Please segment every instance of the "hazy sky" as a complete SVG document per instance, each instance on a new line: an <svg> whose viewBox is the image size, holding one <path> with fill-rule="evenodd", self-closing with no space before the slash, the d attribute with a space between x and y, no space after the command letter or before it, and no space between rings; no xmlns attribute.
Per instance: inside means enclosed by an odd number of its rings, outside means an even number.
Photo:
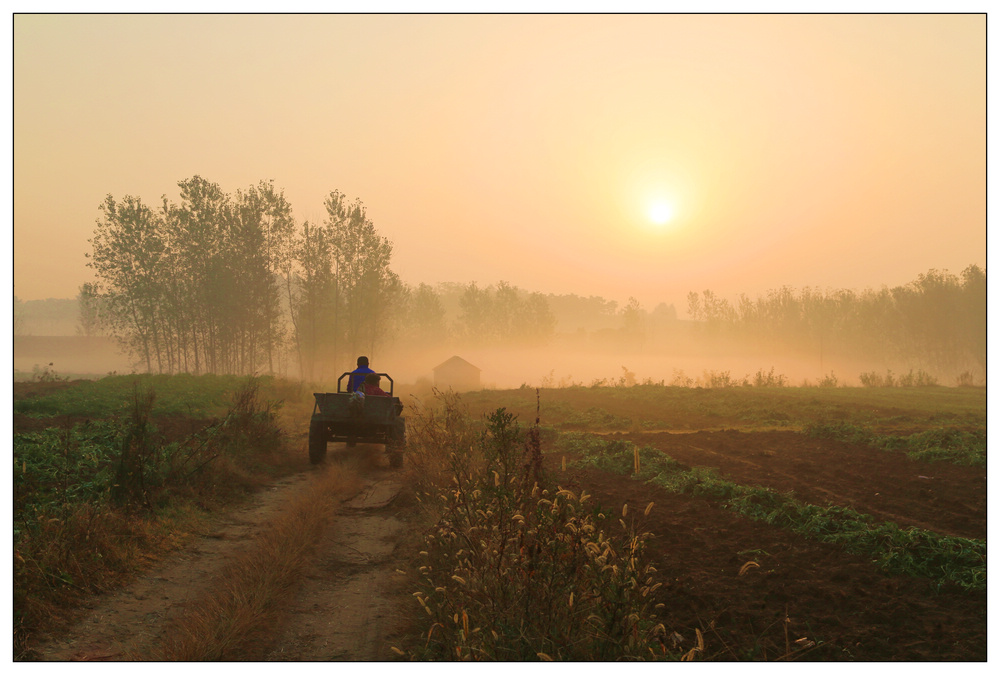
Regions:
<svg viewBox="0 0 1000 675"><path fill-rule="evenodd" d="M324 197L334 189L361 200L380 233L394 243L393 267L407 283L507 281L526 290L601 296L621 301L635 295L647 309L664 300L684 311L689 290L756 294L782 285L857 289L906 283L930 268L960 270L986 261L986 21L984 15L715 15L317 15L15 15L14 20L14 293L22 299L72 297L91 276L84 257L104 196L138 196L155 209L162 195L179 202L177 182L199 174L231 193L271 178L291 202L297 220L322 221Z"/></svg>

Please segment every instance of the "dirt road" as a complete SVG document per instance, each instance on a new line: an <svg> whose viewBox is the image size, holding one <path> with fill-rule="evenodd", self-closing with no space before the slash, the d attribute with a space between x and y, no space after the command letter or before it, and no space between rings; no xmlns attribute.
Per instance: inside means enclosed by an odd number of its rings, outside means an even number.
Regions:
<svg viewBox="0 0 1000 675"><path fill-rule="evenodd" d="M396 605L404 594L393 558L395 544L405 527L393 502L400 491L399 472L390 470L379 446L359 446L344 468L358 472L360 489L341 496L339 508L321 538L283 615L277 622L266 660L297 661L323 660L360 661L391 659L392 639L398 630ZM254 496L246 506L217 517L208 533L198 537L134 583L110 595L95 598L82 617L69 631L35 647L42 661L114 661L141 658L170 631L170 626L217 584L226 569L253 542L256 535L319 476L317 470L307 470L277 481Z"/></svg>

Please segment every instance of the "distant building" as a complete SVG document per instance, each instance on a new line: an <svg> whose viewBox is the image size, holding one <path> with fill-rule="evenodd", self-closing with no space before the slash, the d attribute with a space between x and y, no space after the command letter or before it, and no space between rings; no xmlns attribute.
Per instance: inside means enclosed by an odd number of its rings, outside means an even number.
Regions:
<svg viewBox="0 0 1000 675"><path fill-rule="evenodd" d="M458 356L454 356L433 369L434 375L434 387L444 390L450 388L457 392L477 390L481 388L480 377L481 369Z"/></svg>

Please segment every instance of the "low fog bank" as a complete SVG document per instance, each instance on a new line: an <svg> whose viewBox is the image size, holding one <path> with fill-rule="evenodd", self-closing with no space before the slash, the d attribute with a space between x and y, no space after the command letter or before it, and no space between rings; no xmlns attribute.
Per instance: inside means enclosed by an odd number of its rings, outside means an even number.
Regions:
<svg viewBox="0 0 1000 675"><path fill-rule="evenodd" d="M559 387L601 384L609 386L651 383L679 386L708 387L721 382L739 383L745 379L752 385L757 377L779 379L786 386L814 386L819 385L860 386L862 373L892 374L897 378L912 372L924 372L943 386L956 386L960 372L943 372L917 362L866 360L816 352L806 354L788 349L776 349L735 340L711 339L674 340L669 346L628 343L583 341L566 335L556 337L549 345L536 347L456 345L416 346L399 342L369 355L373 369L391 374L396 386L428 388L435 385L435 370L455 356L478 369L478 388ZM143 372L142 364L122 353L113 338L70 336L43 337L19 336L14 339L15 380L44 378L47 372L54 376L92 379L115 373ZM340 373L353 368L344 357L339 367L326 366L313 384L322 390L333 391ZM279 376L299 379L294 354L284 353L276 365ZM970 365L972 380L965 384L985 385L985 372Z"/></svg>
<svg viewBox="0 0 1000 675"><path fill-rule="evenodd" d="M938 372L923 364L859 359L832 355L806 354L741 345L698 344L694 342L667 350L615 348L607 345L587 347L556 341L552 345L532 348L486 347L410 349L397 345L372 362L374 368L392 373L397 383L435 384L434 370L456 355L479 369L481 387L503 389L525 386L547 388L599 384L611 386L649 383L680 386L707 387L722 381L755 383L755 376L773 382L779 379L785 386L862 386L861 375L865 373L892 374L896 377L910 373L926 373L941 385L956 386L959 372ZM975 372L972 384L985 384L985 373Z"/></svg>

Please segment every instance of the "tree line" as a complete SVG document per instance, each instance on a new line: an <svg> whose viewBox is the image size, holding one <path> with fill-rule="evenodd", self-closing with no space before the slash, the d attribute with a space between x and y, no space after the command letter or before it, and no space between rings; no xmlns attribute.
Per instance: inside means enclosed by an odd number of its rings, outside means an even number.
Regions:
<svg viewBox="0 0 1000 675"><path fill-rule="evenodd" d="M400 281L390 268L392 244L377 233L362 204L334 191L325 199L326 217L323 223L296 225L287 199L267 181L229 195L216 184L196 176L180 182L180 203L164 198L155 209L130 195L118 200L109 194L102 204L87 258L97 280L79 288L80 323L84 334L102 330L114 335L148 372L239 374L277 371L279 359L290 349L301 373L313 377L322 367L340 365L359 349L373 351L388 329L384 320L402 291Z"/></svg>
<svg viewBox="0 0 1000 675"><path fill-rule="evenodd" d="M78 297L80 332L85 335L110 334L149 372L238 374L288 372L281 364L290 357L302 377L312 381L352 367L356 354L372 354L392 340L404 340L418 346L453 341L465 344L542 344L554 334L555 320L544 295L525 292L503 281L483 289L472 283L461 287L461 314L449 324L440 292L427 284L407 287L391 268L392 242L379 234L360 200L350 200L338 191L331 191L324 201L326 215L322 223L296 223L284 194L267 181L230 194L198 175L179 182L180 200L174 204L165 195L155 209L132 195L117 199L109 194L102 204L87 257L97 279L80 287Z"/></svg>
<svg viewBox="0 0 1000 675"><path fill-rule="evenodd" d="M986 354L986 272L976 265L970 265L958 276L947 271L930 270L904 286L859 291L778 288L752 299L741 293L733 304L709 290L688 293L688 313L707 333L757 341L779 348L809 350L849 356L861 356L886 362L900 359L919 362L931 368L946 371L976 366L985 372Z"/></svg>
<svg viewBox="0 0 1000 675"><path fill-rule="evenodd" d="M393 341L419 346L545 345L559 332L578 340L593 336L602 344L656 351L680 333L726 336L771 347L883 360L913 359L939 370L986 366L986 271L972 264L959 276L933 269L905 286L860 291L777 288L753 299L741 293L733 303L709 290L688 293L689 326L683 327L673 306L661 303L648 313L634 297L622 306L603 298L531 293L504 281L488 286L454 283L405 285L391 267L393 244L376 230L361 201L332 190L324 200L324 221L296 223L284 194L266 180L231 195L198 175L179 182L180 202L163 198L154 208L131 196L103 200L88 256L96 281L82 285L77 296L81 334L112 334L147 372L236 374L292 372L313 381L350 369L358 353L372 355Z"/></svg>

